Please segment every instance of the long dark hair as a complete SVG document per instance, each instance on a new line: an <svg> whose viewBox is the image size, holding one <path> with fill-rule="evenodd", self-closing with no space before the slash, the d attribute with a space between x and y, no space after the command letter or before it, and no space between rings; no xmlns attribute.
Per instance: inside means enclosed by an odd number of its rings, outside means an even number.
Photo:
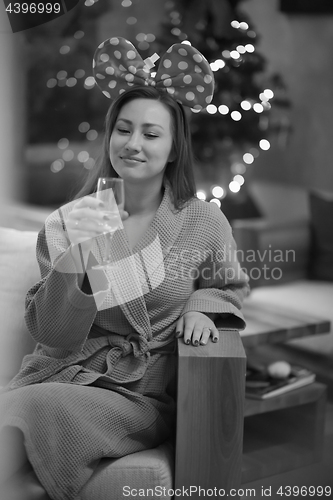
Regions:
<svg viewBox="0 0 333 500"><path fill-rule="evenodd" d="M160 91L151 85L146 87L135 87L124 92L115 99L111 105L106 116L105 125L105 132L102 153L94 168L89 173L83 186L74 198L76 199L96 192L97 181L99 177L118 177L110 162L109 151L110 138L121 109L127 103L138 98L153 99L157 100L166 105L170 112L172 117L173 153L174 161L170 161L167 165L164 176L170 185L173 197L173 202L176 209L181 209L184 204L195 196L196 191L193 170L193 158L191 142L191 136L188 121L182 105L177 102L165 91Z"/></svg>

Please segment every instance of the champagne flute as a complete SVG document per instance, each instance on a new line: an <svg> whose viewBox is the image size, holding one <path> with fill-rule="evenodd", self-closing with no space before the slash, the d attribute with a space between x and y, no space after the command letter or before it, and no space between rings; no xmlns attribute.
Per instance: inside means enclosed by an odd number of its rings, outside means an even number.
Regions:
<svg viewBox="0 0 333 500"><path fill-rule="evenodd" d="M118 228L122 227L121 217L119 211L124 209L124 183L122 178L108 177L102 177L98 179L96 197L105 204L101 210L106 218L106 226L108 226L108 230L103 233L106 238L106 247L105 252L106 254L101 265L95 267L102 267L111 263L110 254L110 240L113 234ZM110 227L113 229L110 231Z"/></svg>

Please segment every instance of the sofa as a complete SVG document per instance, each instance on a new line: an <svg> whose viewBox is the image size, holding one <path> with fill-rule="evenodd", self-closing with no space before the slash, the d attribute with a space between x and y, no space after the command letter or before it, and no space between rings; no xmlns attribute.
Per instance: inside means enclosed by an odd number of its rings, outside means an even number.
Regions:
<svg viewBox="0 0 333 500"><path fill-rule="evenodd" d="M259 301L273 307L305 313L309 312L316 317L330 321L332 330L328 333L294 339L283 345L275 345L269 349L274 350L277 356L304 364L317 373L319 379L328 384L333 384L333 238L333 201L313 195L310 199L310 218L291 218L282 220L266 218L235 220L233 224L233 233L238 246L238 257L250 277L251 293L247 301Z"/></svg>
<svg viewBox="0 0 333 500"><path fill-rule="evenodd" d="M226 490L239 487L241 480L241 469L243 434L244 389L246 362L244 350L238 332L225 330L219 343L200 347L185 346L182 340L178 340L177 429L175 438L152 450L147 450L117 459L102 459L97 469L82 492L80 500L123 500L125 492L128 497L140 496L139 488L165 488L163 499L172 498L172 488L222 488ZM17 227L0 227L0 384L4 385L17 373L24 355L32 351L35 345L26 328L24 321L24 303L27 290L40 279L35 253L37 231L31 228L41 226L44 214L35 211L33 217L25 210L17 210L13 219L6 217L6 224ZM192 489L192 498L199 498L199 493ZM21 227L30 227L29 231L23 231ZM162 497L158 493L150 498ZM123 486L128 487L124 493Z"/></svg>

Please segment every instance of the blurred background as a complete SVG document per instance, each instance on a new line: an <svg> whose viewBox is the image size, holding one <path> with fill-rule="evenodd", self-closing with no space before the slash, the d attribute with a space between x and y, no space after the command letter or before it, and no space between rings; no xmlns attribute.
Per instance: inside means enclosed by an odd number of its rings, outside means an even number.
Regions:
<svg viewBox="0 0 333 500"><path fill-rule="evenodd" d="M248 271L279 266L284 279L253 278L251 299L263 304L257 315L269 332L272 319L277 316L277 338L257 347L262 359L285 359L309 368L328 386L330 403L325 410L318 409L313 437L316 449L321 447L320 420L324 410L326 421L323 462L289 472L289 461L293 459L294 447L287 446L287 452L279 461L275 446L264 445L264 471L268 462L286 473L258 481L258 487L303 484L332 484L333 425L333 330L313 333L315 317L333 322L332 299L333 279L333 1L326 0L82 0L68 13L46 24L13 34L4 9L4 2L0 2L0 226L39 230L47 215L77 192L89 170L93 169L101 148L105 116L110 103L96 87L92 72L92 61L95 49L103 41L113 36L123 36L133 42L144 60L155 52L161 56L174 43L191 43L206 56L215 75L216 87L213 102L199 115L188 109L195 155L195 173L198 197L218 204L231 222L238 247L244 252L256 252L256 260L245 261ZM23 258L31 259L24 268L27 273L36 268L34 235L28 249L21 234L2 232L0 268L3 286L1 298L4 346L9 341L17 363L27 341L7 334L6 322L23 321L23 293L19 296L12 282L22 283ZM288 325L302 324L293 340L281 344L281 312L285 311ZM293 437L298 424L309 411L308 407L296 414L295 423L286 423L279 413L280 424ZM280 437L265 416L257 428L278 441ZM291 250L298 256L294 261L271 259L271 252ZM298 467L308 459L302 448L294 460ZM300 426L302 446L313 438ZM5 349L0 349L5 355L0 366L12 367ZM21 311L10 309L20 299ZM248 345L247 357L257 349Z"/></svg>
<svg viewBox="0 0 333 500"><path fill-rule="evenodd" d="M190 42L206 56L215 75L216 90L213 102L200 115L189 111L196 159L195 172L199 197L217 203L230 220L251 217L272 217L307 216L309 189L333 191L332 144L333 116L333 62L331 54L333 43L333 10L328 1L239 0L85 0L65 15L38 27L12 34L3 10L0 33L0 175L0 204L15 202L50 208L56 207L66 202L82 183L87 172L93 168L101 146L105 116L109 102L95 86L91 66L94 51L100 42L112 36L124 36L135 44L144 59L156 52L161 55L175 42Z"/></svg>

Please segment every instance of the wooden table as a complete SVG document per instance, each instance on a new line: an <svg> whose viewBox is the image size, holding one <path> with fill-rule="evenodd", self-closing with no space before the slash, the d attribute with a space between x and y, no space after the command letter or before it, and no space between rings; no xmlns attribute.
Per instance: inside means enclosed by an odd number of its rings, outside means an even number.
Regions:
<svg viewBox="0 0 333 500"><path fill-rule="evenodd" d="M255 347L261 344L283 343L289 340L300 337L318 334L327 333L330 331L330 321L310 314L299 313L298 311L270 305L257 299L247 299L244 304L243 312L247 325L245 329L240 334L245 348Z"/></svg>
<svg viewBox="0 0 333 500"><path fill-rule="evenodd" d="M243 484L265 477L307 465L320 460L324 433L324 421L326 398L326 386L317 382L284 394L271 399L261 400L245 399L242 480ZM240 333L248 358L261 351L270 344L282 344L292 339L305 336L326 333L330 332L330 321L313 315L300 313L292 308L288 309L270 305L257 299L248 298L245 302L243 312L247 325L245 330ZM265 357L266 363L272 361Z"/></svg>

